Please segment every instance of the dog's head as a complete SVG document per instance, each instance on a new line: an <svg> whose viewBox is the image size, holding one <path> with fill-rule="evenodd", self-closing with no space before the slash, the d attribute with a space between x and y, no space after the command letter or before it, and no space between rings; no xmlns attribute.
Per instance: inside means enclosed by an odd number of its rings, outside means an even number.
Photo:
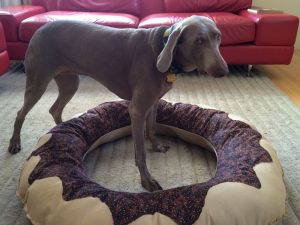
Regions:
<svg viewBox="0 0 300 225"><path fill-rule="evenodd" d="M168 71L172 64L173 65L185 72L189 72L197 69L200 72L204 72L216 76L221 76L228 73L228 67L219 50L221 39L221 33L214 22L209 18L201 16L191 16L174 25L171 29L168 39L162 51L159 55L157 61L157 67L159 71L163 73Z"/></svg>

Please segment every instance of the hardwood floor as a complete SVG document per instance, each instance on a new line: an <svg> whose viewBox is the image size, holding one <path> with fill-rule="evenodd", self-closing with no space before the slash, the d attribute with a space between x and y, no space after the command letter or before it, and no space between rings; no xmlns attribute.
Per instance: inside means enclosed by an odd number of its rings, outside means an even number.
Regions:
<svg viewBox="0 0 300 225"><path fill-rule="evenodd" d="M256 65L255 68L256 70L260 71L271 79L273 83L287 95L300 107L300 50L299 50L295 52L293 59L290 65Z"/></svg>

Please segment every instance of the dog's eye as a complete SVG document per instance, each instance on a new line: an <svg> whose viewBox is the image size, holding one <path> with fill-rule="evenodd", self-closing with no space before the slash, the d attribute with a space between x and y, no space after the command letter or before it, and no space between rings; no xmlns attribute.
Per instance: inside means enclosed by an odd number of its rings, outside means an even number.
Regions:
<svg viewBox="0 0 300 225"><path fill-rule="evenodd" d="M221 38L221 35L220 34L216 34L215 38L218 40L222 39Z"/></svg>
<svg viewBox="0 0 300 225"><path fill-rule="evenodd" d="M198 45L202 45L203 44L203 40L201 39L196 39L195 43Z"/></svg>

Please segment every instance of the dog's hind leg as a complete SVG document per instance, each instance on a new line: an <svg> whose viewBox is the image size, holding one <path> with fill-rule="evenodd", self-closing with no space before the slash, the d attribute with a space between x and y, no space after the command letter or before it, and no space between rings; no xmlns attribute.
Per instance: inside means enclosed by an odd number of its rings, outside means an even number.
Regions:
<svg viewBox="0 0 300 225"><path fill-rule="evenodd" d="M20 136L21 129L26 116L28 113L38 101L41 97L45 91L51 79L51 75L49 75L37 72L39 70L35 70L35 72L28 72L27 70L26 90L25 88L24 102L22 108L18 111L14 126L13 134L10 140L10 145L9 143L8 151L13 154L14 154L18 153L21 149L21 145Z"/></svg>
<svg viewBox="0 0 300 225"><path fill-rule="evenodd" d="M58 87L59 94L56 100L52 106L49 111L53 118L56 124L61 123L62 121L62 113L64 108L74 95L77 90L78 90L79 82L79 76L77 75L58 75L54 78Z"/></svg>

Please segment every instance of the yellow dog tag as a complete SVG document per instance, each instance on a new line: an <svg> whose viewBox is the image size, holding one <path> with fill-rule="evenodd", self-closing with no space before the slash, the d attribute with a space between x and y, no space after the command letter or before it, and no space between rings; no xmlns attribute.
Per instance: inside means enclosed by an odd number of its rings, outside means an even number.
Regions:
<svg viewBox="0 0 300 225"><path fill-rule="evenodd" d="M172 83L176 81L176 75L171 73L167 75L167 81L168 83Z"/></svg>

